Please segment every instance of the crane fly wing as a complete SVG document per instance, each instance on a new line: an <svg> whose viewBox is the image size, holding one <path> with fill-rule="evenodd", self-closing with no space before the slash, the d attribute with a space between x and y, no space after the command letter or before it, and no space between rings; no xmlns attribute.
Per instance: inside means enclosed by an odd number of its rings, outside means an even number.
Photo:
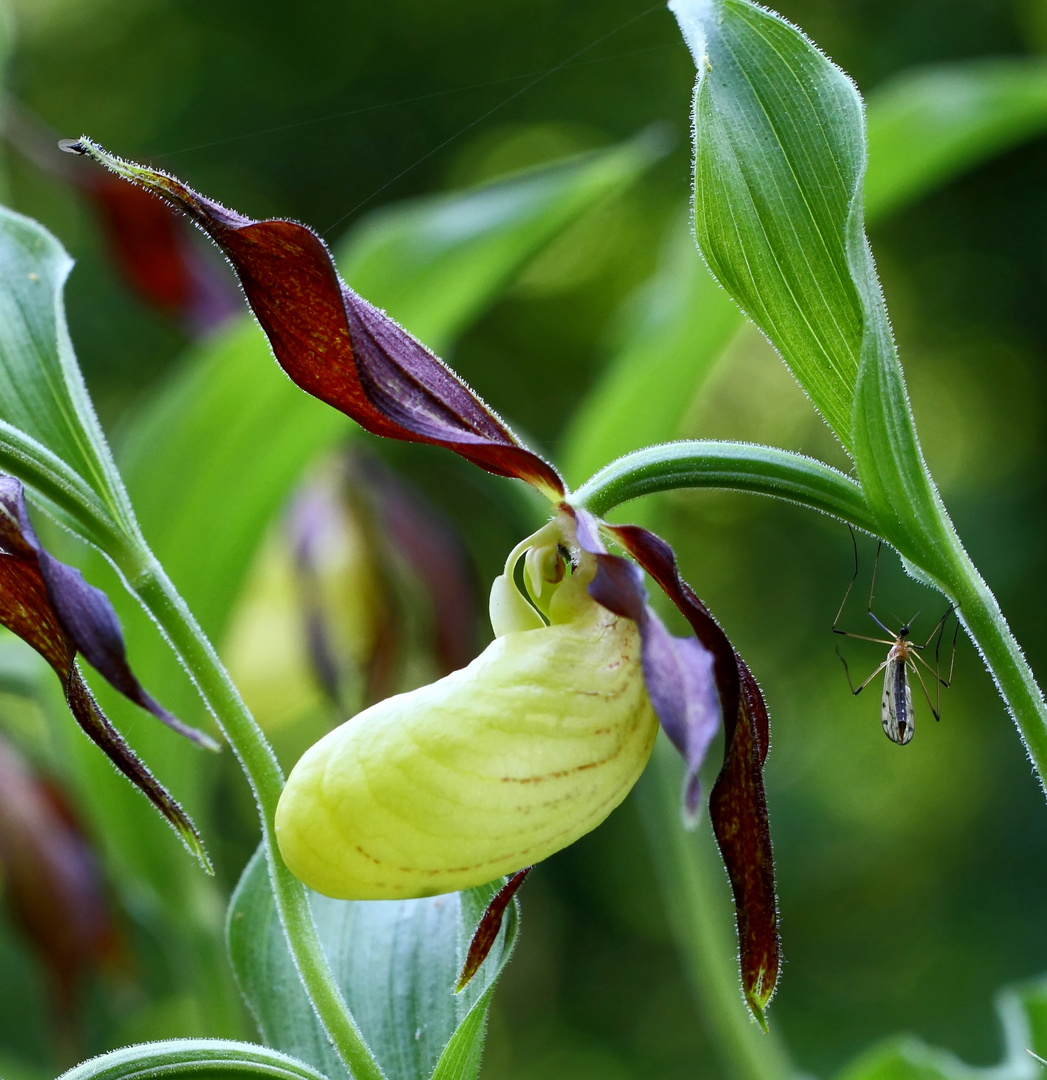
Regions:
<svg viewBox="0 0 1047 1080"><path fill-rule="evenodd" d="M881 720L884 732L892 741L902 746L911 741L914 732L911 688L905 660L892 657L888 659L885 670L884 685L881 707Z"/></svg>

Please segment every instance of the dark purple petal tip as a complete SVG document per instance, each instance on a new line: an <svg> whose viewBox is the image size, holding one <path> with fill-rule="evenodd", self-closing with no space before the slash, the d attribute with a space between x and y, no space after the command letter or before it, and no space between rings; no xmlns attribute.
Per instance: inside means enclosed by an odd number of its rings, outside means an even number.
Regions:
<svg viewBox="0 0 1047 1080"><path fill-rule="evenodd" d="M74 660L79 652L119 691L182 733L205 745L216 746L210 738L176 720L148 695L130 671L117 618L106 595L86 583L78 571L58 561L43 549L30 521L20 480L0 474L0 622L42 655L61 679L68 705L78 723L126 777L146 795L173 826L207 870L211 869L196 829L182 809L139 760L93 700Z"/></svg>
<svg viewBox="0 0 1047 1080"><path fill-rule="evenodd" d="M505 912L532 868L527 867L511 875L491 900L480 921L471 941L467 956L455 988L455 993L460 993L474 977L493 946L501 928Z"/></svg>

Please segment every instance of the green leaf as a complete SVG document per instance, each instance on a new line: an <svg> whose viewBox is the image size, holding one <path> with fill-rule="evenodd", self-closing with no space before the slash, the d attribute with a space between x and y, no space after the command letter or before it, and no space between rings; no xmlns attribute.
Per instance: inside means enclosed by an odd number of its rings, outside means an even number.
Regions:
<svg viewBox="0 0 1047 1080"><path fill-rule="evenodd" d="M1041 1056L1047 1055L1047 982L1039 981L1025 986L1005 990L997 996L996 1009L1003 1035L1004 1059L999 1065L986 1068L971 1067L946 1050L931 1047L915 1037L905 1036L889 1039L864 1052L838 1074L836 1080L980 1080L1030 1080L1043 1075L1043 1067L1030 1056L1029 1050Z"/></svg>
<svg viewBox="0 0 1047 1080"><path fill-rule="evenodd" d="M682 223L671 227L656 274L622 307L619 337L599 378L573 417L564 442L563 463L569 482L577 482L621 454L681 435L684 417L729 341L745 322L723 289L718 288L695 250L690 232ZM965 170L1047 128L1047 66L1043 61L1014 59L942 65L901 74L870 96L867 105L868 166L864 188L867 221L874 225Z"/></svg>
<svg viewBox="0 0 1047 1080"><path fill-rule="evenodd" d="M453 991L473 933L501 881L480 888L419 900L393 901L338 901L312 894L314 916L335 977L364 1036L390 1080L426 1080L435 1074L443 1080L474 1080L478 1069L490 993L511 951L517 928L517 908L512 905L494 948L470 985L457 996ZM259 851L249 863L231 902L227 927L229 954L239 983L265 1042L313 1064L334 1080L347 1076L329 1045L302 990L276 914L264 858Z"/></svg>
<svg viewBox="0 0 1047 1080"><path fill-rule="evenodd" d="M1047 64L1041 59L1013 59L980 60L918 69L898 75L869 95L867 112L869 159L865 182L865 213L870 222L895 212L965 170L1047 129Z"/></svg>
<svg viewBox="0 0 1047 1080"><path fill-rule="evenodd" d="M162 1077L168 1080L206 1076L222 1080L237 1080L264 1077L280 1080L326 1080L321 1073L293 1058L263 1046L227 1040L191 1039L178 1039L126 1047L89 1060L62 1074L59 1080L149 1080Z"/></svg>
<svg viewBox="0 0 1047 1080"><path fill-rule="evenodd" d="M120 530L132 538L136 535L134 520L123 486L84 385L66 327L62 290L73 263L58 241L39 224L5 208L0 208L0 421L0 457L14 472L20 455L30 467L18 476L32 486L61 521L93 543L99 543L106 532Z"/></svg>
<svg viewBox="0 0 1047 1080"><path fill-rule="evenodd" d="M863 301L852 275L850 250L855 236L854 203L863 176L865 151L861 100L852 82L794 28L779 17L742 0L678 0L672 6L699 68L694 101L695 176L694 219L697 242L712 272L775 346L845 447L851 449L851 409L863 335Z"/></svg>
<svg viewBox="0 0 1047 1080"><path fill-rule="evenodd" d="M14 16L8 0L0 0L0 108L5 107L4 99L7 93L6 86L6 70L14 44ZM6 166L2 152L0 150L0 201L6 201L9 196L9 187Z"/></svg>
<svg viewBox="0 0 1047 1080"><path fill-rule="evenodd" d="M352 233L338 261L341 272L356 292L382 307L438 354L446 350L460 330L475 318L533 255L591 208L631 185L666 149L666 138L658 127L616 146L540 167L473 190L413 201L374 214Z"/></svg>
<svg viewBox="0 0 1047 1080"><path fill-rule="evenodd" d="M240 325L199 350L146 407L119 449L144 532L207 633L219 635L262 531L308 463L354 430L344 417L303 394L279 371L259 330L245 318ZM656 137L647 135L607 150L541 168L472 191L415 202L378 214L350 236L338 262L352 288L385 309L429 345L444 347L487 306L530 258L596 202L628 187L661 150ZM209 532L206 561L199 558L199 529L221 507L223 528Z"/></svg>
<svg viewBox="0 0 1047 1080"><path fill-rule="evenodd" d="M852 457L880 534L931 575L942 573L938 550L949 535L944 513L921 453L875 267L864 229L860 191L865 167L865 137L861 99L852 82L795 28L776 15L745 0L679 0L673 5L699 67L694 109L695 149L695 228L700 248L714 273L774 344Z"/></svg>
<svg viewBox="0 0 1047 1080"><path fill-rule="evenodd" d="M218 639L261 535L310 460L348 435L351 428L345 417L297 389L275 364L259 326L245 318L190 354L174 378L161 386L117 448L143 531L206 633ZM206 559L200 540L206 532Z"/></svg>

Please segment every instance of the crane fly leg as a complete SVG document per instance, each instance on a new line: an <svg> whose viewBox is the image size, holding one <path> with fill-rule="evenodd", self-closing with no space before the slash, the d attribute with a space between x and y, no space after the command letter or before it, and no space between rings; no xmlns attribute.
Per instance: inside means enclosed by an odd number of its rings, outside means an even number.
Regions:
<svg viewBox="0 0 1047 1080"><path fill-rule="evenodd" d="M849 673L849 668L845 659L837 647L836 652L844 667L847 680L853 696L856 696L885 669L890 662L890 659L885 660L855 689ZM887 644L893 644L892 641Z"/></svg>

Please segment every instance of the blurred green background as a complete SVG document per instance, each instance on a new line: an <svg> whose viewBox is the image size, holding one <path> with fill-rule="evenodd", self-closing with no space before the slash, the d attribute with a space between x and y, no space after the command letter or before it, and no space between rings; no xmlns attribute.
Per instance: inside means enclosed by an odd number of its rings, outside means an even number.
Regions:
<svg viewBox="0 0 1047 1080"><path fill-rule="evenodd" d="M671 146L635 183L580 217L528 264L444 354L481 394L554 461L567 450L568 421L615 351L627 298L656 272L667 230L678 229L689 188L688 114L694 67L668 12L626 0L348 4L227 0L15 0L7 90L61 135L88 133L114 152L171 170L204 192L253 217L287 216L313 225L334 245L376 210L624 140L654 123L665 124ZM875 1039L908 1030L981 1066L999 1060L1002 1036L991 1004L998 987L1047 972L1047 809L1013 727L975 653L963 640L939 725L918 698L916 740L903 752L882 736L876 692L852 701L829 628L852 571L852 545L843 525L755 497L706 493L666 498L645 512L677 547L685 573L758 675L771 708L773 740L767 775L786 962L770 1021L804 1071L828 1077ZM1041 678L1047 672L1044 413L1047 390L1047 138L1032 138L959 176L876 227L872 236L926 453L959 529ZM526 885L522 941L495 1000L484 1077L670 1080L728 1075L674 945L632 798L598 831L542 866ZM200 950L219 990L199 991L206 963L171 954L163 914L124 863L111 870L113 902L127 953L119 974L93 974L82 988L74 1047L83 1056L134 1039L197 1034L253 1035L230 993L219 948L220 894L230 889L256 842L251 807L232 762L215 765L197 811L218 864L219 892L192 884L197 871L156 824L145 825L199 911ZM194 347L179 326L140 303L113 269L97 219L68 186L10 151L4 159L6 202L49 226L78 260L66 293L71 334L103 422L117 443ZM1047 51L1047 4L1040 0L784 0L780 7L869 92L912 66ZM842 465L839 451L778 360L754 334L742 334L724 351L678 429L658 435L747 439L810 452ZM502 483L423 449L367 442L375 453L435 499L466 541L480 596L531 519ZM59 1064L45 979L33 951L10 920L0 926L0 1074L9 1080L51 1076ZM943 606L883 557L876 606L883 620L933 625ZM44 764L59 758L14 696L0 697L0 726L28 755ZM273 733L288 760L332 717L329 712ZM877 647L849 641L843 649L857 675L883 659ZM104 851L106 809L84 810ZM856 594L847 625L862 632L864 600ZM222 530L222 504L213 504L201 530ZM874 549L864 543L860 581L867 583ZM95 565L96 581L117 590L114 577ZM420 661L400 681L426 677Z"/></svg>

